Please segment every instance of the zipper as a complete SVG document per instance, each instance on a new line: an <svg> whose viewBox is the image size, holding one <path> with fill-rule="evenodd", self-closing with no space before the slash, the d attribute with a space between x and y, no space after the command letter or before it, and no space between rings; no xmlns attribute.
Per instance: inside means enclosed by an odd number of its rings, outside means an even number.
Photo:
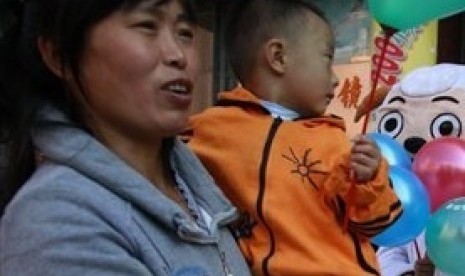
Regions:
<svg viewBox="0 0 465 276"><path fill-rule="evenodd" d="M231 272L228 266L226 261L226 257L225 252L221 252L219 248L218 249L219 253L220 251L220 256L223 268L224 274L226 276L234 276Z"/></svg>
<svg viewBox="0 0 465 276"><path fill-rule="evenodd" d="M350 234L350 235L354 244L356 256L358 262L362 269L370 274L379 276L380 274L376 269L370 266L363 255L360 242L358 238L355 234L351 233Z"/></svg>
<svg viewBox="0 0 465 276"><path fill-rule="evenodd" d="M261 220L267 231L269 235L270 248L268 253L262 261L262 271L264 275L270 275L268 270L270 259L274 255L275 251L275 240L274 235L270 226L266 222L263 211L263 206L266 184L266 177L267 167L273 141L279 127L283 121L279 116L278 118L274 119L269 131L267 139L265 143L262 155L262 159L260 164L259 179L259 192L257 197L257 201L256 205L258 218Z"/></svg>

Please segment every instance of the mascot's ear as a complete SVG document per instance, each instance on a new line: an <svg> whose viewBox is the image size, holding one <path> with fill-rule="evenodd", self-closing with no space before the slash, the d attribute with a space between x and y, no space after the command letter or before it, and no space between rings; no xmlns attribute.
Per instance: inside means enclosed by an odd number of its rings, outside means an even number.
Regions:
<svg viewBox="0 0 465 276"><path fill-rule="evenodd" d="M371 107L369 106L370 96L371 95L367 95L362 101L361 104L357 107L356 114L354 118L354 122L358 122L362 117L370 112L370 107L372 110L380 106L383 102L390 90L390 87L384 86L380 86L382 87L377 88L374 95L373 102Z"/></svg>

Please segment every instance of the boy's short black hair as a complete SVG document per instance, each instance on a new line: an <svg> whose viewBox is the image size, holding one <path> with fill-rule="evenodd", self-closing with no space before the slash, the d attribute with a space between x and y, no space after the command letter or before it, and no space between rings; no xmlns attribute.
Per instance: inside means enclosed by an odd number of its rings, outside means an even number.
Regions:
<svg viewBox="0 0 465 276"><path fill-rule="evenodd" d="M235 0L236 4L232 8L229 16L225 40L226 49L233 70L239 80L244 83L249 71L255 64L255 58L259 49L265 41L273 37L280 36L290 38L305 24L305 11L311 11L328 23L328 21L321 10L310 0Z"/></svg>

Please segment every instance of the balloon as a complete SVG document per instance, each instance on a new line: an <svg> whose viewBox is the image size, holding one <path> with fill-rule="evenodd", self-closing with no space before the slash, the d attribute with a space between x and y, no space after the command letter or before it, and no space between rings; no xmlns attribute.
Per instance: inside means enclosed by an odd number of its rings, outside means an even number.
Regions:
<svg viewBox="0 0 465 276"><path fill-rule="evenodd" d="M465 198L461 197L450 201L443 205L437 212L433 214L427 226L425 237L428 255L437 268L446 273L453 275L465 275Z"/></svg>
<svg viewBox="0 0 465 276"><path fill-rule="evenodd" d="M432 20L438 19L452 15L461 11L465 10L465 0L368 0L368 7L372 15L380 24L385 25L398 30L403 30L419 26Z"/></svg>
<svg viewBox="0 0 465 276"><path fill-rule="evenodd" d="M390 176L394 189L402 204L403 212L397 221L392 225L372 239L372 242L378 246L391 247L399 246L407 243L415 239L424 229L429 218L430 208L428 194L420 180L412 173L404 168L397 166L392 166L390 169Z"/></svg>
<svg viewBox="0 0 465 276"><path fill-rule="evenodd" d="M465 140L458 138L447 137L432 140L423 146L416 155L413 164L412 169L421 180L429 193L432 209L434 211L447 201L454 198L465 196Z"/></svg>
<svg viewBox="0 0 465 276"><path fill-rule="evenodd" d="M402 145L400 145L398 141L385 134L377 133L370 133L366 135L373 140L377 145L380 149L383 156L387 161L389 165L394 166L400 166L409 169L411 168L411 159L409 155Z"/></svg>

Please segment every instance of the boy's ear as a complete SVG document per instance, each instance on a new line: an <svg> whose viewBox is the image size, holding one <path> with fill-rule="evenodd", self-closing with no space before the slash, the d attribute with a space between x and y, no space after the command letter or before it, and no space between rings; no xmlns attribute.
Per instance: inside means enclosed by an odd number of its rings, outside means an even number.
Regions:
<svg viewBox="0 0 465 276"><path fill-rule="evenodd" d="M59 58L54 44L49 40L42 37L39 37L37 41L37 46L42 59L46 66L57 76L61 78L65 77L64 76L64 73L62 69L60 58Z"/></svg>
<svg viewBox="0 0 465 276"><path fill-rule="evenodd" d="M285 73L287 66L287 62L286 48L286 44L284 40L276 38L273 38L268 41L265 46L265 57L268 64L271 70L276 74L281 75Z"/></svg>

